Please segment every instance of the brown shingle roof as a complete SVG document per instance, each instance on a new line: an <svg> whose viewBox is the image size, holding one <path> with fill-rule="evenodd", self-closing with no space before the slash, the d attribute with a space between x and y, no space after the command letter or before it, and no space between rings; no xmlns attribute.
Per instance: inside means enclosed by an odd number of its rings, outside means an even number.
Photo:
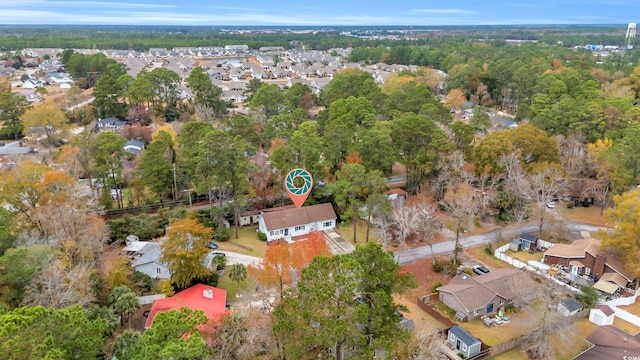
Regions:
<svg viewBox="0 0 640 360"><path fill-rule="evenodd" d="M600 304L602 305L597 305L593 308L596 309L598 309L607 316L610 316L614 314L614 312L612 308L607 305L606 305Z"/></svg>
<svg viewBox="0 0 640 360"><path fill-rule="evenodd" d="M483 275L472 277L463 273L453 278L448 285L437 288L438 291L450 293L457 298L460 303L467 311L471 311L482 308L488 304L497 294L507 300L512 300L517 297L519 288L535 290L535 284L524 271L513 269L498 269Z"/></svg>
<svg viewBox="0 0 640 360"><path fill-rule="evenodd" d="M545 252L545 257L546 255L565 258L585 258L585 252L593 245L600 246L600 241L592 239L584 239L582 240L577 240L570 244L556 244Z"/></svg>
<svg viewBox="0 0 640 360"><path fill-rule="evenodd" d="M627 283L628 281L623 276L619 274L614 272L615 273L604 273L600 278L600 280L612 282L623 288L627 287Z"/></svg>
<svg viewBox="0 0 640 360"><path fill-rule="evenodd" d="M587 341L595 345L631 349L636 349L640 350L640 341L637 337L630 334L611 325L604 325L598 327L587 339Z"/></svg>
<svg viewBox="0 0 640 360"><path fill-rule="evenodd" d="M263 212L263 218L268 231L286 228L317 222L333 220L337 218L334 209L330 203L324 203L326 204L321 204L297 208L288 209L276 211Z"/></svg>

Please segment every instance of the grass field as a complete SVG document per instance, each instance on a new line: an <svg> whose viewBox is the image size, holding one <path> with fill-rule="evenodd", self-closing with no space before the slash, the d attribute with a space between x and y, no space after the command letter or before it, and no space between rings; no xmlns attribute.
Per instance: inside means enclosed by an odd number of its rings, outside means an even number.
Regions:
<svg viewBox="0 0 640 360"><path fill-rule="evenodd" d="M587 317L574 322L571 327L564 330L565 338L561 340L559 337L552 337L552 343L555 354L553 358L560 360L569 360L588 348L588 345L585 340L598 326L589 321Z"/></svg>
<svg viewBox="0 0 640 360"><path fill-rule="evenodd" d="M348 241L352 244L356 244L353 238L353 223L350 221L346 222L338 222L338 227L337 225L336 231L344 237ZM360 219L357 219L356 230L356 236L357 244L364 244L366 237L366 222ZM376 241L376 237L374 233L374 229L372 226L369 231L369 241Z"/></svg>
<svg viewBox="0 0 640 360"><path fill-rule="evenodd" d="M528 360L528 358L524 353L519 350L519 348L515 348L515 349L510 350L494 357L489 358L489 360Z"/></svg>
<svg viewBox="0 0 640 360"><path fill-rule="evenodd" d="M570 209L566 208L565 204L559 202L556 207L556 211L565 219L570 220L604 226L608 226L607 221L604 217L600 215L601 208L593 206L587 207L575 207Z"/></svg>
<svg viewBox="0 0 640 360"><path fill-rule="evenodd" d="M239 228L239 238L235 240L235 231L234 227L230 227L230 240L222 242L216 242L219 246L218 250L235 252L258 257L263 257L267 248L267 243L258 239L256 231L258 225L241 227Z"/></svg>
<svg viewBox="0 0 640 360"><path fill-rule="evenodd" d="M495 269L509 267L510 265L500 260L492 255L487 254L485 251L485 246L477 246L479 247L468 248L464 250L464 254L468 255L477 260L490 267ZM492 251L495 250L496 246L492 246Z"/></svg>

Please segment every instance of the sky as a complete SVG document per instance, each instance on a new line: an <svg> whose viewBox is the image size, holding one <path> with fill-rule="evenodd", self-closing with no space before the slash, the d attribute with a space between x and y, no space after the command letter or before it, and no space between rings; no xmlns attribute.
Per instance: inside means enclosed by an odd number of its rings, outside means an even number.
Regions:
<svg viewBox="0 0 640 360"><path fill-rule="evenodd" d="M532 24L625 24L631 22L640 22L640 0L451 0L447 1L419 0L361 0L357 1L341 0L250 0L230 1L208 0L118 0L108 1L56 0L0 0L0 24L61 24L96 25L182 25L205 26L303 26L330 25L339 26L382 25L497 25Z"/></svg>

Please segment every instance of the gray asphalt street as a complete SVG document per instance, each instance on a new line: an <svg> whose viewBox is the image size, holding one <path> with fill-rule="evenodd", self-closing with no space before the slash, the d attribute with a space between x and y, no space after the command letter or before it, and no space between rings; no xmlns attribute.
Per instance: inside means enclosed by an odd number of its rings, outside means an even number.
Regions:
<svg viewBox="0 0 640 360"><path fill-rule="evenodd" d="M536 232L539 225L535 223L512 227L495 229L485 233L468 236L461 235L460 243L462 247L473 247L487 244L494 241L500 236L504 239L510 239L515 235L523 233ZM418 260L433 256L429 246L423 246L421 247L398 251L395 254L396 258L401 265L406 265ZM566 221L565 223L569 232L576 232L585 231L595 233L601 230L606 230L607 228L571 221ZM445 241L433 245L433 252L437 255L452 254L454 249L455 238L450 238Z"/></svg>

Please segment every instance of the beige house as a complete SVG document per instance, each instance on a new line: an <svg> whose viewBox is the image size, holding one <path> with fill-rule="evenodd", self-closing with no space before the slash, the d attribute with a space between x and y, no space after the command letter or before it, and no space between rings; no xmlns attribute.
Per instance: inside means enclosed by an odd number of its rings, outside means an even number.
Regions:
<svg viewBox="0 0 640 360"><path fill-rule="evenodd" d="M472 276L465 273L456 276L446 285L438 288L439 300L452 309L456 311L456 317L463 321L469 321L486 315L491 316L495 314L501 309L529 296L537 291L537 285L524 270L510 269L498 269L479 276Z"/></svg>

